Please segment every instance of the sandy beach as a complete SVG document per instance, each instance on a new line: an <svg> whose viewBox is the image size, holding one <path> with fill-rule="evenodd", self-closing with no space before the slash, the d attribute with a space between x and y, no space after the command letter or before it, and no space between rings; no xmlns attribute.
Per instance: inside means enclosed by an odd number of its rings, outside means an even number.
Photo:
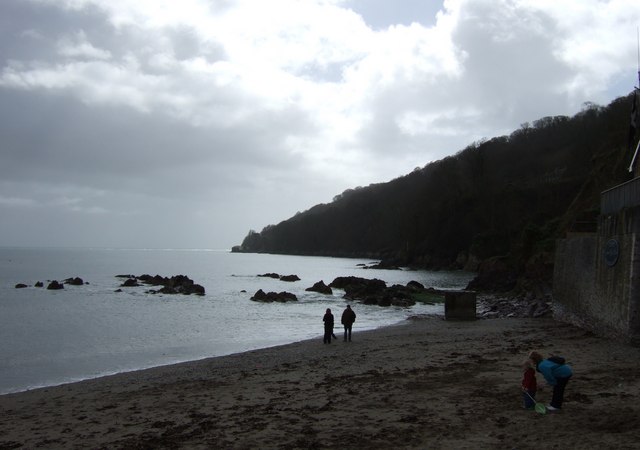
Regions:
<svg viewBox="0 0 640 450"><path fill-rule="evenodd" d="M129 373L50 388L0 396L0 448L156 448L311 448L548 449L639 449L638 420L640 416L640 349L599 337L578 328L548 319L497 319L462 322L445 321L442 317L419 317L399 325L365 332L354 329L353 342L323 345L321 336L313 340L223 357ZM543 415L521 408L521 364L530 349L565 355L576 372L567 389L563 411ZM545 387L537 397L548 404L552 391ZM538 373L538 384L545 384Z"/></svg>

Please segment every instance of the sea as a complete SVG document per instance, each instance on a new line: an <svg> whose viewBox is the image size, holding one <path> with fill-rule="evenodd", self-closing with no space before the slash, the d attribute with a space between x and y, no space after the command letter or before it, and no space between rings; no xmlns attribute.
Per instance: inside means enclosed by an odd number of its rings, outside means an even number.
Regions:
<svg viewBox="0 0 640 450"><path fill-rule="evenodd" d="M448 290L463 289L473 277L472 273L461 271L383 270L362 268L376 261L361 259L234 253L224 250L65 248L0 248L0 395L83 380L112 374L242 352L315 338L322 346L323 316L326 308L331 308L337 320L348 302L340 289L329 295L305 291L320 280L328 284L340 275L382 279L389 285L417 281L428 287ZM353 330L354 341L358 332L398 323L413 315L445 313L443 304L417 304L411 307L382 307L351 302L357 317ZM204 287L207 294L200 296L150 294L148 286L121 288L122 280L117 275L139 275L143 274L168 276L185 275ZM259 288L264 291L291 292L298 297L298 302L278 303L260 303L249 300ZM80 286L67 285L61 290L47 290L48 281L79 277L86 283ZM301 281L289 282L258 276L267 273L298 276ZM44 289L33 286L37 281L44 282ZM26 284L28 288L16 289L18 283Z"/></svg>

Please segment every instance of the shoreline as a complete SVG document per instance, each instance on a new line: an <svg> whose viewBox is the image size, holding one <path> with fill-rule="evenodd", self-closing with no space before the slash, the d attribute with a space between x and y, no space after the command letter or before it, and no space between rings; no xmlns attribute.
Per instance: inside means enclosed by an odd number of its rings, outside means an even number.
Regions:
<svg viewBox="0 0 640 450"><path fill-rule="evenodd" d="M71 380L56 384L29 387L25 389L8 392L0 393L0 400L4 396L21 394L44 389L53 389L75 384L101 380L119 376L126 376L130 374L167 369L175 368L179 370L181 366L203 363L221 358L237 357L245 354L267 350L279 347L286 347L291 345L315 342L322 339L322 334L318 334L317 337L305 339L298 341L270 345L270 346L235 352L227 354L212 356L207 356L201 358L139 368L109 373L105 373L93 376ZM393 324L383 325L376 328L361 330L355 330L354 333L360 334L377 331L384 328L389 328L406 325L417 316L413 316ZM433 317L445 317L438 314L433 314Z"/></svg>
<svg viewBox="0 0 640 450"><path fill-rule="evenodd" d="M284 347L289 345L301 343L309 341L322 340L322 334L318 333L317 337L304 339L297 341L272 344L266 347L260 347L252 349L236 351L230 353L212 356L205 356L193 359L162 364L110 372L106 371L100 374L94 376L80 377L57 383L51 384L45 384L38 386L32 386L14 391L0 392L0 397L15 394L20 394L36 390L62 387L68 385L96 380L122 375L126 375L132 373L141 372L178 366L202 362L209 360L234 356L252 352L270 349L276 347ZM354 330L358 334L372 331L376 331L382 328L401 326L412 320L413 315L407 318L392 324L380 325L375 328L369 328L361 330ZM431 316L444 318L444 314L428 314ZM418 315L414 317L419 317L422 315Z"/></svg>
<svg viewBox="0 0 640 450"><path fill-rule="evenodd" d="M467 322L452 322L430 315L367 331L354 332L352 343L321 344L323 337L234 354L130 372L0 396L0 447L111 448L338 448L540 448L549 445L571 448L638 448L636 433L640 394L640 350L549 319L490 319ZM521 409L521 363L532 349L565 355L576 371L567 389L564 410L559 413L541 415ZM549 402L550 389L538 393L539 401Z"/></svg>

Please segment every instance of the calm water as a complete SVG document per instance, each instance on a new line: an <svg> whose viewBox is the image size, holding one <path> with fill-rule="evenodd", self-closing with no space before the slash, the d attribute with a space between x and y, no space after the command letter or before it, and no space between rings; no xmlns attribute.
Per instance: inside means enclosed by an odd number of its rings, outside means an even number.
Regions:
<svg viewBox="0 0 640 450"><path fill-rule="evenodd" d="M120 372L234 353L317 337L321 341L323 313L327 306L339 315L346 305L342 291L335 291L332 297L304 291L321 279L328 284L338 276L356 276L382 279L389 285L414 280L435 288L456 289L466 286L473 274L462 272L393 271L365 270L356 265L372 261L351 259L248 254L232 254L226 251L194 250L33 249L0 248L0 393L14 392L36 387L60 384ZM148 287L124 288L124 292L116 293L122 280L114 277L119 274L146 274L168 276L184 274L205 287L206 296L162 296L146 294ZM443 313L443 305L419 305L409 308L385 308L356 304L352 305L358 316L354 329L354 338L358 331L396 323L413 314ZM259 289L266 291L288 291L298 295L299 303L265 304L250 301L250 297ZM37 281L60 280L77 276L89 283L82 286L65 286L65 290L55 291L32 287ZM268 272L299 275L301 281L291 283L256 276ZM17 283L28 284L30 288L14 289Z"/></svg>

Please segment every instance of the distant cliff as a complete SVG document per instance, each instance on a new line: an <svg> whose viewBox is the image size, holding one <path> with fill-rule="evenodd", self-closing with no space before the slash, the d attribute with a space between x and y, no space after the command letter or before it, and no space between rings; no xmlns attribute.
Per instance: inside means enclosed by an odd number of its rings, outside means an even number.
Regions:
<svg viewBox="0 0 640 450"><path fill-rule="evenodd" d="M278 224L265 227L261 232L250 231L240 246L234 247L233 251L377 258L393 264L427 268L457 268L478 269L478 262L499 258L523 271L527 261L537 255L546 255L547 263L552 260L555 239L571 229L592 230L599 207L599 195L601 191L627 179L626 167L631 159L628 143L631 96L618 98L606 107L588 104L574 117L559 116L547 117L523 125L511 134L472 144L457 154L427 165L392 181L348 190L335 197L332 203L318 205Z"/></svg>

